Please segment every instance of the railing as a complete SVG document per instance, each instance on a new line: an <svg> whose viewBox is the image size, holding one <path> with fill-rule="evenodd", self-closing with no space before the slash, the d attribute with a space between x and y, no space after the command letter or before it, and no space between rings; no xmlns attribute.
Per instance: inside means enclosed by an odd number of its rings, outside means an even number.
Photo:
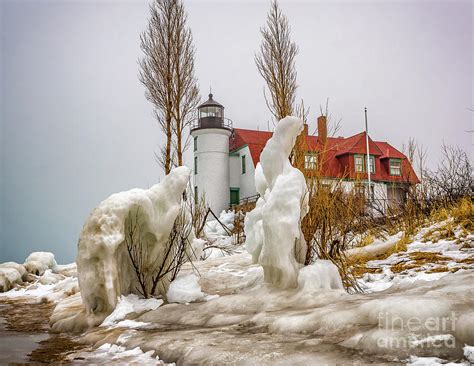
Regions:
<svg viewBox="0 0 474 366"><path fill-rule="evenodd" d="M247 204L256 202L260 196L260 194L257 194L243 198L239 200L239 203L235 204L231 204L230 207L231 209L236 207L239 206Z"/></svg>
<svg viewBox="0 0 474 366"><path fill-rule="evenodd" d="M223 128L231 130L233 129L233 122L229 118L213 117L202 117L204 118L199 118L193 119L190 123L190 129L192 130L202 128Z"/></svg>

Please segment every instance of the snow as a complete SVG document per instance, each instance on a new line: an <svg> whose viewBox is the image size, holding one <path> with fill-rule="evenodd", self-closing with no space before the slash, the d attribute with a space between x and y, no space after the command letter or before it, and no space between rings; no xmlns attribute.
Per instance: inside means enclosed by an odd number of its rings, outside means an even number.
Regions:
<svg viewBox="0 0 474 366"><path fill-rule="evenodd" d="M42 275L47 269L56 270L57 268L57 264L55 260L54 254L50 252L33 252L25 259L24 266L28 272L34 274L38 275Z"/></svg>
<svg viewBox="0 0 474 366"><path fill-rule="evenodd" d="M303 129L303 121L295 117L287 117L279 121L272 136L267 142L260 156L260 162L256 168L255 175L256 187L260 194L265 193L259 198L255 212L250 212L250 218L245 221L245 232L249 237L249 242L246 247L252 255L264 269L264 278L266 282L281 288L296 288L299 266L296 259L304 260L306 247L300 226L301 221L308 211L308 201L307 189L303 173L291 165L288 159L297 137Z"/></svg>
<svg viewBox="0 0 474 366"><path fill-rule="evenodd" d="M39 278L39 282L44 285L54 284L57 283L65 278L63 275L58 274L54 273L49 269L44 272L44 274Z"/></svg>
<svg viewBox="0 0 474 366"><path fill-rule="evenodd" d="M366 258L373 258L388 251L394 247L401 238L403 233L401 232L391 236L387 240L377 239L372 243L368 245L363 247L353 248L345 251L346 256L350 257L359 256Z"/></svg>
<svg viewBox="0 0 474 366"><path fill-rule="evenodd" d="M28 283L22 287L16 287L7 292L0 294L0 299L4 298L11 299L28 299L28 301L33 303L52 302L57 302L60 300L79 292L79 287L77 278L71 277L67 277L56 283L42 284L41 281L41 276L34 283Z"/></svg>
<svg viewBox="0 0 474 366"><path fill-rule="evenodd" d="M304 291L335 290L344 290L343 284L337 268L330 260L316 260L314 264L301 268L298 278L298 287Z"/></svg>
<svg viewBox="0 0 474 366"><path fill-rule="evenodd" d="M439 357L423 357L411 356L409 361L408 364L412 366L437 366L441 365L445 366L464 365L466 364L462 363L448 362L446 360L438 358Z"/></svg>
<svg viewBox="0 0 474 366"><path fill-rule="evenodd" d="M101 325L103 327L108 326L112 326L126 318L128 314L134 313L139 315L147 311L154 310L163 304L163 300L159 299L152 298L148 299L140 299L136 294L130 294L126 296L121 295L113 312L108 316L104 320Z"/></svg>
<svg viewBox="0 0 474 366"><path fill-rule="evenodd" d="M204 228L204 232L207 236L211 237L222 236L228 236L228 234L222 226L217 220L210 220L206 222ZM234 222L235 214L232 210L226 211L225 210L220 213L219 217L219 221L229 228L229 230L233 230L234 226Z"/></svg>
<svg viewBox="0 0 474 366"><path fill-rule="evenodd" d="M471 346L465 345L463 349L463 353L466 359L470 362L474 364L474 346Z"/></svg>
<svg viewBox="0 0 474 366"><path fill-rule="evenodd" d="M167 300L171 303L179 303L183 304L192 302L193 301L201 300L205 295L202 291L198 281L198 277L194 274L191 274L183 276L179 276L173 281L171 283L168 289L167 296Z"/></svg>
<svg viewBox="0 0 474 366"><path fill-rule="evenodd" d="M135 189L111 195L94 209L85 223L79 239L76 262L83 306L82 311L66 319L54 318L61 322L61 330L76 329L84 329L101 324L107 316L113 312L120 295L138 294L139 285L127 251L125 239L126 231L130 227L132 218L136 220L139 226L140 239L146 243L147 251L144 267L159 266L162 261L166 260L164 248L181 206L182 195L188 183L190 170L183 166L174 169L159 183L147 190ZM164 277L157 289L164 294L169 283L169 277ZM79 321L80 325L74 324Z"/></svg>
<svg viewBox="0 0 474 366"><path fill-rule="evenodd" d="M154 351L143 352L139 347L127 350L125 347L109 343L105 343L92 352L83 352L75 353L69 356L70 360L75 362L74 364L78 363L91 364L102 364L102 363L122 365L166 365L163 361L159 360L159 357L153 357Z"/></svg>

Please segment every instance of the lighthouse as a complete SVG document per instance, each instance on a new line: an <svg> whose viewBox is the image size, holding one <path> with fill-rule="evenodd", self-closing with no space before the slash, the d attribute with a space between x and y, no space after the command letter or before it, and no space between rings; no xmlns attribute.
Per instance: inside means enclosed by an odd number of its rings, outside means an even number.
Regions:
<svg viewBox="0 0 474 366"><path fill-rule="evenodd" d="M191 125L191 129L190 133L193 139L193 146L194 160L193 171L194 191L195 197L199 197L204 194L207 204L216 215L229 207L230 199L229 180L229 139L233 130L231 120L224 117L224 106L213 99L213 95L209 93L209 99L198 106L198 117Z"/></svg>

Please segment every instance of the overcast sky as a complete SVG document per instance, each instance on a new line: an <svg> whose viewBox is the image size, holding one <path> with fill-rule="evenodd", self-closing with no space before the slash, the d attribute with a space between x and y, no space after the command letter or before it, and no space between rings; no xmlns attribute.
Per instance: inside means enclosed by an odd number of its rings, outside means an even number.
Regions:
<svg viewBox="0 0 474 366"><path fill-rule="evenodd" d="M161 174L152 154L162 140L138 79L139 35L146 25L148 14L147 2L135 1L1 1L1 32L0 83L1 87L0 174L0 262L8 260L22 261L32 251L44 250L55 252L59 263L74 261L78 236L88 213L103 199L115 192L136 187L148 187L159 180ZM374 139L388 141L399 148L411 136L428 149L430 164L435 165L442 141L460 146L472 153L472 135L465 132L473 129L473 96L472 91L473 31L472 26L473 10L472 1L404 1L396 2L374 1L284 1L281 5L291 24L293 38L301 48L296 60L298 72L298 95L311 109L309 117L313 127L321 104L329 97L331 114L342 119L343 128L338 135L348 136L363 130L363 107L368 106L370 133ZM265 129L271 118L263 100L263 83L255 68L254 57L260 42L259 28L264 24L269 1L185 1L196 47L196 71L203 97L207 95L211 84L215 98L226 107L226 115L233 120L235 127Z"/></svg>

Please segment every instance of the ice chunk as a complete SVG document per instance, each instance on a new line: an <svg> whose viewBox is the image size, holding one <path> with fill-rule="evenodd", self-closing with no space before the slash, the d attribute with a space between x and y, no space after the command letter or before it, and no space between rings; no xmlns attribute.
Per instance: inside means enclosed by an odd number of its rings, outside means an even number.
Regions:
<svg viewBox="0 0 474 366"><path fill-rule="evenodd" d="M463 353L465 358L472 364L474 364L474 346L470 346L466 345L465 346L463 349Z"/></svg>
<svg viewBox="0 0 474 366"><path fill-rule="evenodd" d="M175 279L170 285L168 289L167 298L169 302L182 303L187 303L198 300L202 299L205 295L202 291L198 281L198 277L194 274L188 274L190 275L181 276Z"/></svg>
<svg viewBox="0 0 474 366"><path fill-rule="evenodd" d="M289 156L299 133L303 130L303 121L295 117L286 117L277 124L275 131L263 150L260 157L260 162L257 166L255 176L257 189L261 195L257 206L246 221L245 231L249 238L249 243L245 245L254 259L258 257L258 261L263 267L265 281L281 288L293 288L297 286L297 279L299 266L297 261L302 262L305 257L306 246L300 225L301 221L308 211L308 200L307 189L303 173L292 166L289 161Z"/></svg>
<svg viewBox="0 0 474 366"><path fill-rule="evenodd" d="M108 363L120 365L165 365L165 363L158 358L160 357L153 357L154 351L143 352L139 347L127 350L125 347L112 344L106 343L91 352L81 352L75 353L69 356L71 360L79 359L83 359L86 364L108 364Z"/></svg>
<svg viewBox="0 0 474 366"><path fill-rule="evenodd" d="M23 281L26 281L28 276L28 273L23 265L19 264L15 262L6 262L1 264L0 263L0 268L13 268L17 270L21 275Z"/></svg>
<svg viewBox="0 0 474 366"><path fill-rule="evenodd" d="M299 288L304 291L334 290L344 289L338 269L330 260L317 260L314 264L304 267L299 271L298 282Z"/></svg>
<svg viewBox="0 0 474 366"><path fill-rule="evenodd" d="M207 236L211 237L218 236L228 236L229 234L224 228L221 223L225 225L229 230L233 230L235 214L232 210L226 211L225 210L220 213L219 217L219 221L215 220L211 220L207 221L204 228L204 232Z"/></svg>
<svg viewBox="0 0 474 366"><path fill-rule="evenodd" d="M50 270L48 268L41 277L40 276L39 282L44 285L55 284L64 279L65 277L62 275L54 273Z"/></svg>
<svg viewBox="0 0 474 366"><path fill-rule="evenodd" d="M57 264L53 253L49 252L33 252L25 259L24 265L28 272L34 274L38 275L42 275L48 268L54 271L57 269Z"/></svg>
<svg viewBox="0 0 474 366"><path fill-rule="evenodd" d="M150 310L156 310L163 302L163 300L154 298L148 299L140 299L136 294L132 294L125 296L121 296L113 312L102 322L101 326L111 326L120 321L124 320L128 314L132 313L136 313L138 315Z"/></svg>
<svg viewBox="0 0 474 366"><path fill-rule="evenodd" d="M144 268L157 268L169 259L165 252L168 239L176 218L180 210L183 193L188 183L190 170L183 166L174 169L159 183L147 190L135 189L111 195L92 211L84 226L79 239L76 262L84 309L80 314L61 324L63 330L82 328L72 323L87 321L82 326L83 330L101 323L114 309L120 295L139 294L140 287L127 250L126 240L126 229L130 230L132 226L131 218L135 219L139 229L140 240L146 249L146 256L142 257ZM165 277L158 285L158 291L164 295L169 283L169 277Z"/></svg>
<svg viewBox="0 0 474 366"><path fill-rule="evenodd" d="M4 292L8 291L13 288L16 284L18 284L22 283L22 278L21 274L17 269L10 267L4 267L0 265L0 292Z"/></svg>

